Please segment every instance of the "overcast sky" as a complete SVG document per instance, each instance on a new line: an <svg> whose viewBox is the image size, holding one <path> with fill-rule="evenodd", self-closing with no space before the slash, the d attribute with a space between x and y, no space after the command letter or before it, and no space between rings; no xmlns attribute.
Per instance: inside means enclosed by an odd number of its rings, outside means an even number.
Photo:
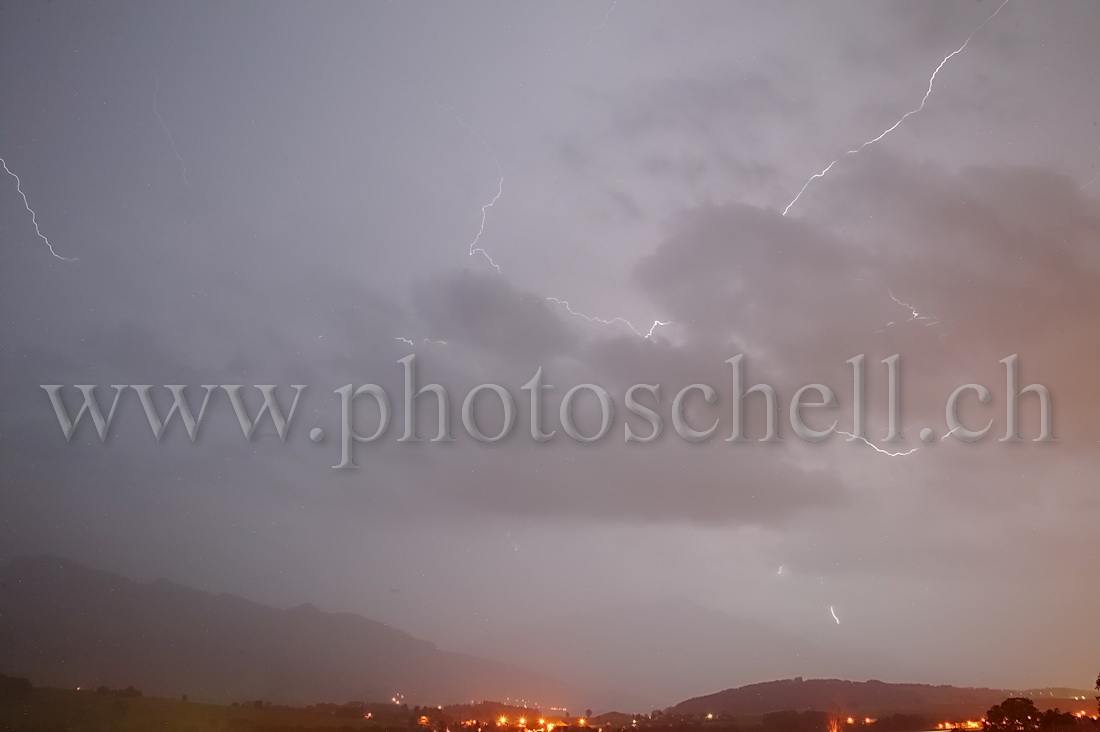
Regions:
<svg viewBox="0 0 1100 732"><path fill-rule="evenodd" d="M861 678L845 655L878 654L883 680L1013 686L1090 684L1097 667L1099 403L1100 143L1100 3L1073 1L620 3L7 3L0 6L0 158L0 279L0 557L52 552L138 579L164 578L288 607L303 602L378 618L451 649L573 609L644 605L674 595L836 649L835 676ZM208 428L193 446L178 423L156 444L134 394L125 395L106 445L86 423L67 444L40 384L90 384L190 384L196 406L204 384L309 384L289 438L243 438L224 394L211 398ZM786 424L786 403L801 384L823 381L836 391L838 428L851 432L850 357L867 354L869 445L837 435L817 445L800 442ZM414 352L422 379L451 389L455 444L399 444L401 365ZM360 470L338 471L338 386L385 384L398 410L388 437L356 449ZM729 444L730 357L745 353L749 383L766 380L780 393L783 443ZM456 419L465 393L484 381L505 385L520 402L516 433L494 446L471 440ZM588 446L567 439L556 419L563 391L585 381L607 387L618 407L609 437ZM1036 443L1034 396L1022 401L1024 443L1004 443L1004 357L1019 353L1021 386L1040 381L1053 393L1056 444ZM970 381L990 387L993 405L967 412L972 427L994 418L992 436L977 444L942 441L946 395ZM688 445L667 420L672 395L696 381L716 387L720 404L691 410L696 425L723 420L713 440ZM624 424L648 432L622 405L632 383L660 383L666 433L653 444L624 444ZM885 357L901 353L905 442L885 445ZM542 366L554 439L541 445L528 438L525 384ZM762 415L750 411L750 434L762 436ZM314 425L329 433L320 445L307 439ZM709 691L738 683L716 675Z"/></svg>

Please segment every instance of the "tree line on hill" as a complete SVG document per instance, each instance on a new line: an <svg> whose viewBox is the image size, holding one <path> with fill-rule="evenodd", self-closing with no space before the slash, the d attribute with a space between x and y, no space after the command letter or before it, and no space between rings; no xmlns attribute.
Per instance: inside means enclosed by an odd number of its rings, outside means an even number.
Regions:
<svg viewBox="0 0 1100 732"><path fill-rule="evenodd" d="M28 679L21 677L11 677L0 673L0 701L19 700L23 700L29 698L33 692L33 686Z"/></svg>

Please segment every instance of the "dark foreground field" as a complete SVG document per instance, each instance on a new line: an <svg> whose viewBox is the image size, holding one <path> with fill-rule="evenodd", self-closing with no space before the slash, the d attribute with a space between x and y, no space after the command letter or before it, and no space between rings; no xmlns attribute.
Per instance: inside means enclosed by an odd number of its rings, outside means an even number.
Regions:
<svg viewBox="0 0 1100 732"><path fill-rule="evenodd" d="M206 730L219 730L247 732L306 732L312 730L370 730L381 732L392 728L384 721L353 719L328 713L282 708L259 708L254 705L223 706L169 699L146 697L123 698L86 691L49 689L39 688L24 700L0 700L0 730L7 732L142 732L150 731L183 732ZM404 718L394 728L406 729Z"/></svg>

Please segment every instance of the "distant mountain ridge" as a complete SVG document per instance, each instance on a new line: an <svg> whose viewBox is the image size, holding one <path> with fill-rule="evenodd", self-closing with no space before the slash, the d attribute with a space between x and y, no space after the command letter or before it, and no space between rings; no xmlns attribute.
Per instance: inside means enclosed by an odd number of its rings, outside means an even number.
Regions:
<svg viewBox="0 0 1100 732"><path fill-rule="evenodd" d="M461 702L486 698L526 699L549 706L583 701L576 690L546 675L469 655L439 650L435 645L380 622L349 613L325 613L308 604L284 611L227 594L213 595L163 580L143 584L56 557L21 557L0 568L0 671L29 677L37 684L60 687L133 685L153 693L219 701L261 699L291 703L387 699L399 692L410 704Z"/></svg>
<svg viewBox="0 0 1100 732"><path fill-rule="evenodd" d="M443 651L392 626L354 614L324 612L309 604L280 610L228 594L214 595L165 580L141 583L57 557L22 557L0 567L0 673L29 677L36 685L69 688L80 686L137 687L151 694L224 702L260 699L295 704L350 700L383 701L398 693L410 704L444 704L486 699L526 699L531 706L576 708L610 706L644 712L649 688L665 687L668 672L679 673L687 694L716 678L734 680L746 673L766 674L768 666L810 668L820 661L820 651L796 639L683 602L635 608L636 612L584 613L526 629L526 633L484 639L486 648L499 650L498 662L476 655ZM787 710L843 710L873 716L878 713L977 714L1010 695L1031 695L1039 706L1074 710L1086 703L1058 696L1075 690L1057 689L1023 691L799 678L752 684L690 699L675 705L679 712L754 715ZM546 675L507 664L520 651L524 658L537 658ZM623 658L636 664L635 674L621 673ZM560 669L571 670L568 684L551 675ZM711 665L709 674L696 673L693 665ZM685 627L704 639L693 644ZM592 629L603 629L603 637L593 641ZM725 637L723 645L706 640ZM631 693L615 692L624 685Z"/></svg>
<svg viewBox="0 0 1100 732"><path fill-rule="evenodd" d="M1014 690L884 682L875 680L859 682L834 679L809 679L795 678L748 685L686 700L675 706L676 711L684 713L725 713L733 715L757 715L780 711L842 711L847 714L921 713L980 717L988 708L1010 696L1031 695L1041 708L1060 706L1064 710L1072 710L1084 703L1068 697L1060 698L1052 695L1053 690Z"/></svg>

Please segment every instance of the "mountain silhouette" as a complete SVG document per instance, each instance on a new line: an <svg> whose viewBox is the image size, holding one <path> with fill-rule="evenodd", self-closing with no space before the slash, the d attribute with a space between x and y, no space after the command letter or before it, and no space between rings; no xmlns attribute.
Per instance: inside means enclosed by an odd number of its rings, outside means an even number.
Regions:
<svg viewBox="0 0 1100 732"><path fill-rule="evenodd" d="M858 682L834 679L809 679L796 678L748 685L686 700L675 706L676 711L684 713L726 713L734 715L756 715L779 711L804 711L811 710L860 715L872 715L888 713L915 713L933 715L967 715L978 718L991 706L1011 696L1033 696L1042 708L1060 705L1064 708L1071 708L1082 703L1051 696L1051 690L1012 690L885 682L874 680Z"/></svg>
<svg viewBox="0 0 1100 732"><path fill-rule="evenodd" d="M26 676L39 685L65 687L87 686L136 687L153 694L180 695L212 701L260 699L285 703L361 700L387 700L400 693L409 704L463 702L475 699L522 699L549 707L584 703L576 689L542 674L461 653L448 652L386 624L348 613L325 613L310 605L280 610L226 594L214 595L162 580L144 584L56 557L21 557L0 568L0 671Z"/></svg>

